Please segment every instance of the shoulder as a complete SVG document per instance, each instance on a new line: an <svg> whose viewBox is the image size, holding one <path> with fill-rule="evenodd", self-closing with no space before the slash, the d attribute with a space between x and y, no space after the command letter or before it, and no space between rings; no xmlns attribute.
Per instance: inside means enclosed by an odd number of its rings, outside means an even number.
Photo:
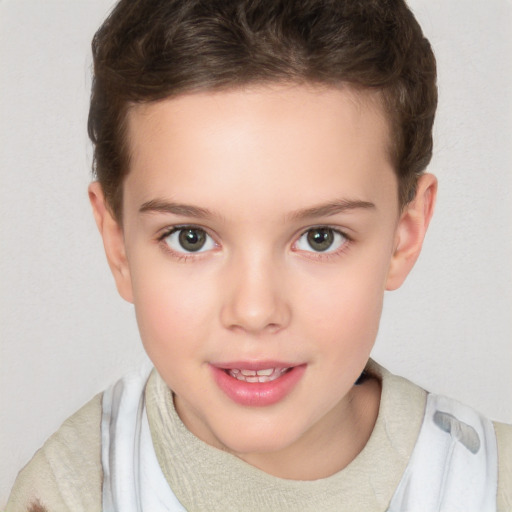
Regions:
<svg viewBox="0 0 512 512"><path fill-rule="evenodd" d="M33 458L19 473L10 496L6 512L53 511L69 510L78 511L82 510L86 511L101 510L101 483L102 479L101 462L101 428L102 394L99 394L63 423L59 430L48 439L41 449L37 451Z"/></svg>
<svg viewBox="0 0 512 512"><path fill-rule="evenodd" d="M388 392L392 396L387 399L388 403L394 405L391 409L394 417L398 413L416 420L416 426L413 430L417 431L417 420L421 405L426 403L427 392L409 381L391 374L371 360L367 369L381 377L383 384L383 400L387 384ZM496 439L498 455L498 478L497 507L498 511L512 511L512 425L493 422ZM442 396L444 406L455 403L457 413L472 411L476 414L480 414L471 408ZM425 411L421 410L421 417L425 418ZM452 411L450 407L442 409Z"/></svg>
<svg viewBox="0 0 512 512"><path fill-rule="evenodd" d="M498 471L498 511L507 511L512 510L512 425L494 422L494 426L497 440L499 468Z"/></svg>
<svg viewBox="0 0 512 512"><path fill-rule="evenodd" d="M399 376L392 373L371 359L366 366L366 371L370 374L378 378L381 383L382 390L381 395L381 407L378 415L385 415L387 423L391 423L395 421L399 423L401 428L405 426L411 427L411 421L415 427L406 429L414 433L413 445L418 433L423 419L428 393L424 389L405 378Z"/></svg>

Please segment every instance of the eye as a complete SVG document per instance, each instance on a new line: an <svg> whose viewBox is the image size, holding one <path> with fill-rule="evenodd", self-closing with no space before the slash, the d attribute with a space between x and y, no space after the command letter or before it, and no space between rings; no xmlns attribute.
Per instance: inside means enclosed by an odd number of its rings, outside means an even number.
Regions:
<svg viewBox="0 0 512 512"><path fill-rule="evenodd" d="M334 252L348 241L347 237L337 230L327 227L318 227L316 228L312 228L305 232L298 240L296 244L297 249L304 251L323 252Z"/></svg>
<svg viewBox="0 0 512 512"><path fill-rule="evenodd" d="M183 253L194 253L207 251L213 249L216 245L213 239L201 228L191 227L184 227L174 228L169 234L165 235L162 239L173 251Z"/></svg>

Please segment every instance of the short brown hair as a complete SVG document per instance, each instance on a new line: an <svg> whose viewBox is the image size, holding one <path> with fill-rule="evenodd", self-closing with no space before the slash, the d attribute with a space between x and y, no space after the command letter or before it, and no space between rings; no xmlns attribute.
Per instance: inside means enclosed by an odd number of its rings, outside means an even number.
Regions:
<svg viewBox="0 0 512 512"><path fill-rule="evenodd" d="M404 0L121 0L97 32L92 42L94 73L88 124L89 135L94 145L94 172L102 187L113 214L121 221L123 181L129 170L129 154L125 135L127 111L133 104L151 102L193 91L229 88L255 83L279 82L308 83L338 86L344 84L380 91L389 120L391 135L391 155L399 183L399 201L402 206L413 198L417 178L426 168L432 156L432 129L437 102L436 63L429 43Z"/></svg>

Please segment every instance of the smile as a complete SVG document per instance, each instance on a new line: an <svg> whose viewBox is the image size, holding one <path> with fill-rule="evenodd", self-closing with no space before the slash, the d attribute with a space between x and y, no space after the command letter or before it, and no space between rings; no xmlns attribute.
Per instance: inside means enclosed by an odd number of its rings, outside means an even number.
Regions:
<svg viewBox="0 0 512 512"><path fill-rule="evenodd" d="M252 383L262 383L274 381L280 377L292 368L271 368L259 370L239 369L235 368L226 370L229 375L241 381Z"/></svg>
<svg viewBox="0 0 512 512"><path fill-rule="evenodd" d="M214 380L220 390L230 399L239 405L253 407L262 407L275 404L285 399L297 386L305 372L307 365L303 364L295 366L284 363L272 362L249 363L240 362L227 364L210 365Z"/></svg>

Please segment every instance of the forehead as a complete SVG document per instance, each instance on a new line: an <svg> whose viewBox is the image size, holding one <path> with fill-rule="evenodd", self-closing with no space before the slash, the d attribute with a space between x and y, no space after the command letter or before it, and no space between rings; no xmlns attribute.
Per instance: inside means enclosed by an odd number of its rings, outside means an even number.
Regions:
<svg viewBox="0 0 512 512"><path fill-rule="evenodd" d="M125 186L126 198L143 203L162 196L179 196L180 200L213 204L216 198L221 202L231 194L249 194L256 200L260 198L289 203L291 210L296 196L290 194L290 190L296 191L304 202L320 201L328 190L334 187L345 195L374 195L379 189L396 194L396 182L389 158L389 129L379 97L366 91L359 91L349 88L333 88L291 85L275 85L216 92L204 92L186 95L132 108L127 119L130 154L130 171Z"/></svg>

